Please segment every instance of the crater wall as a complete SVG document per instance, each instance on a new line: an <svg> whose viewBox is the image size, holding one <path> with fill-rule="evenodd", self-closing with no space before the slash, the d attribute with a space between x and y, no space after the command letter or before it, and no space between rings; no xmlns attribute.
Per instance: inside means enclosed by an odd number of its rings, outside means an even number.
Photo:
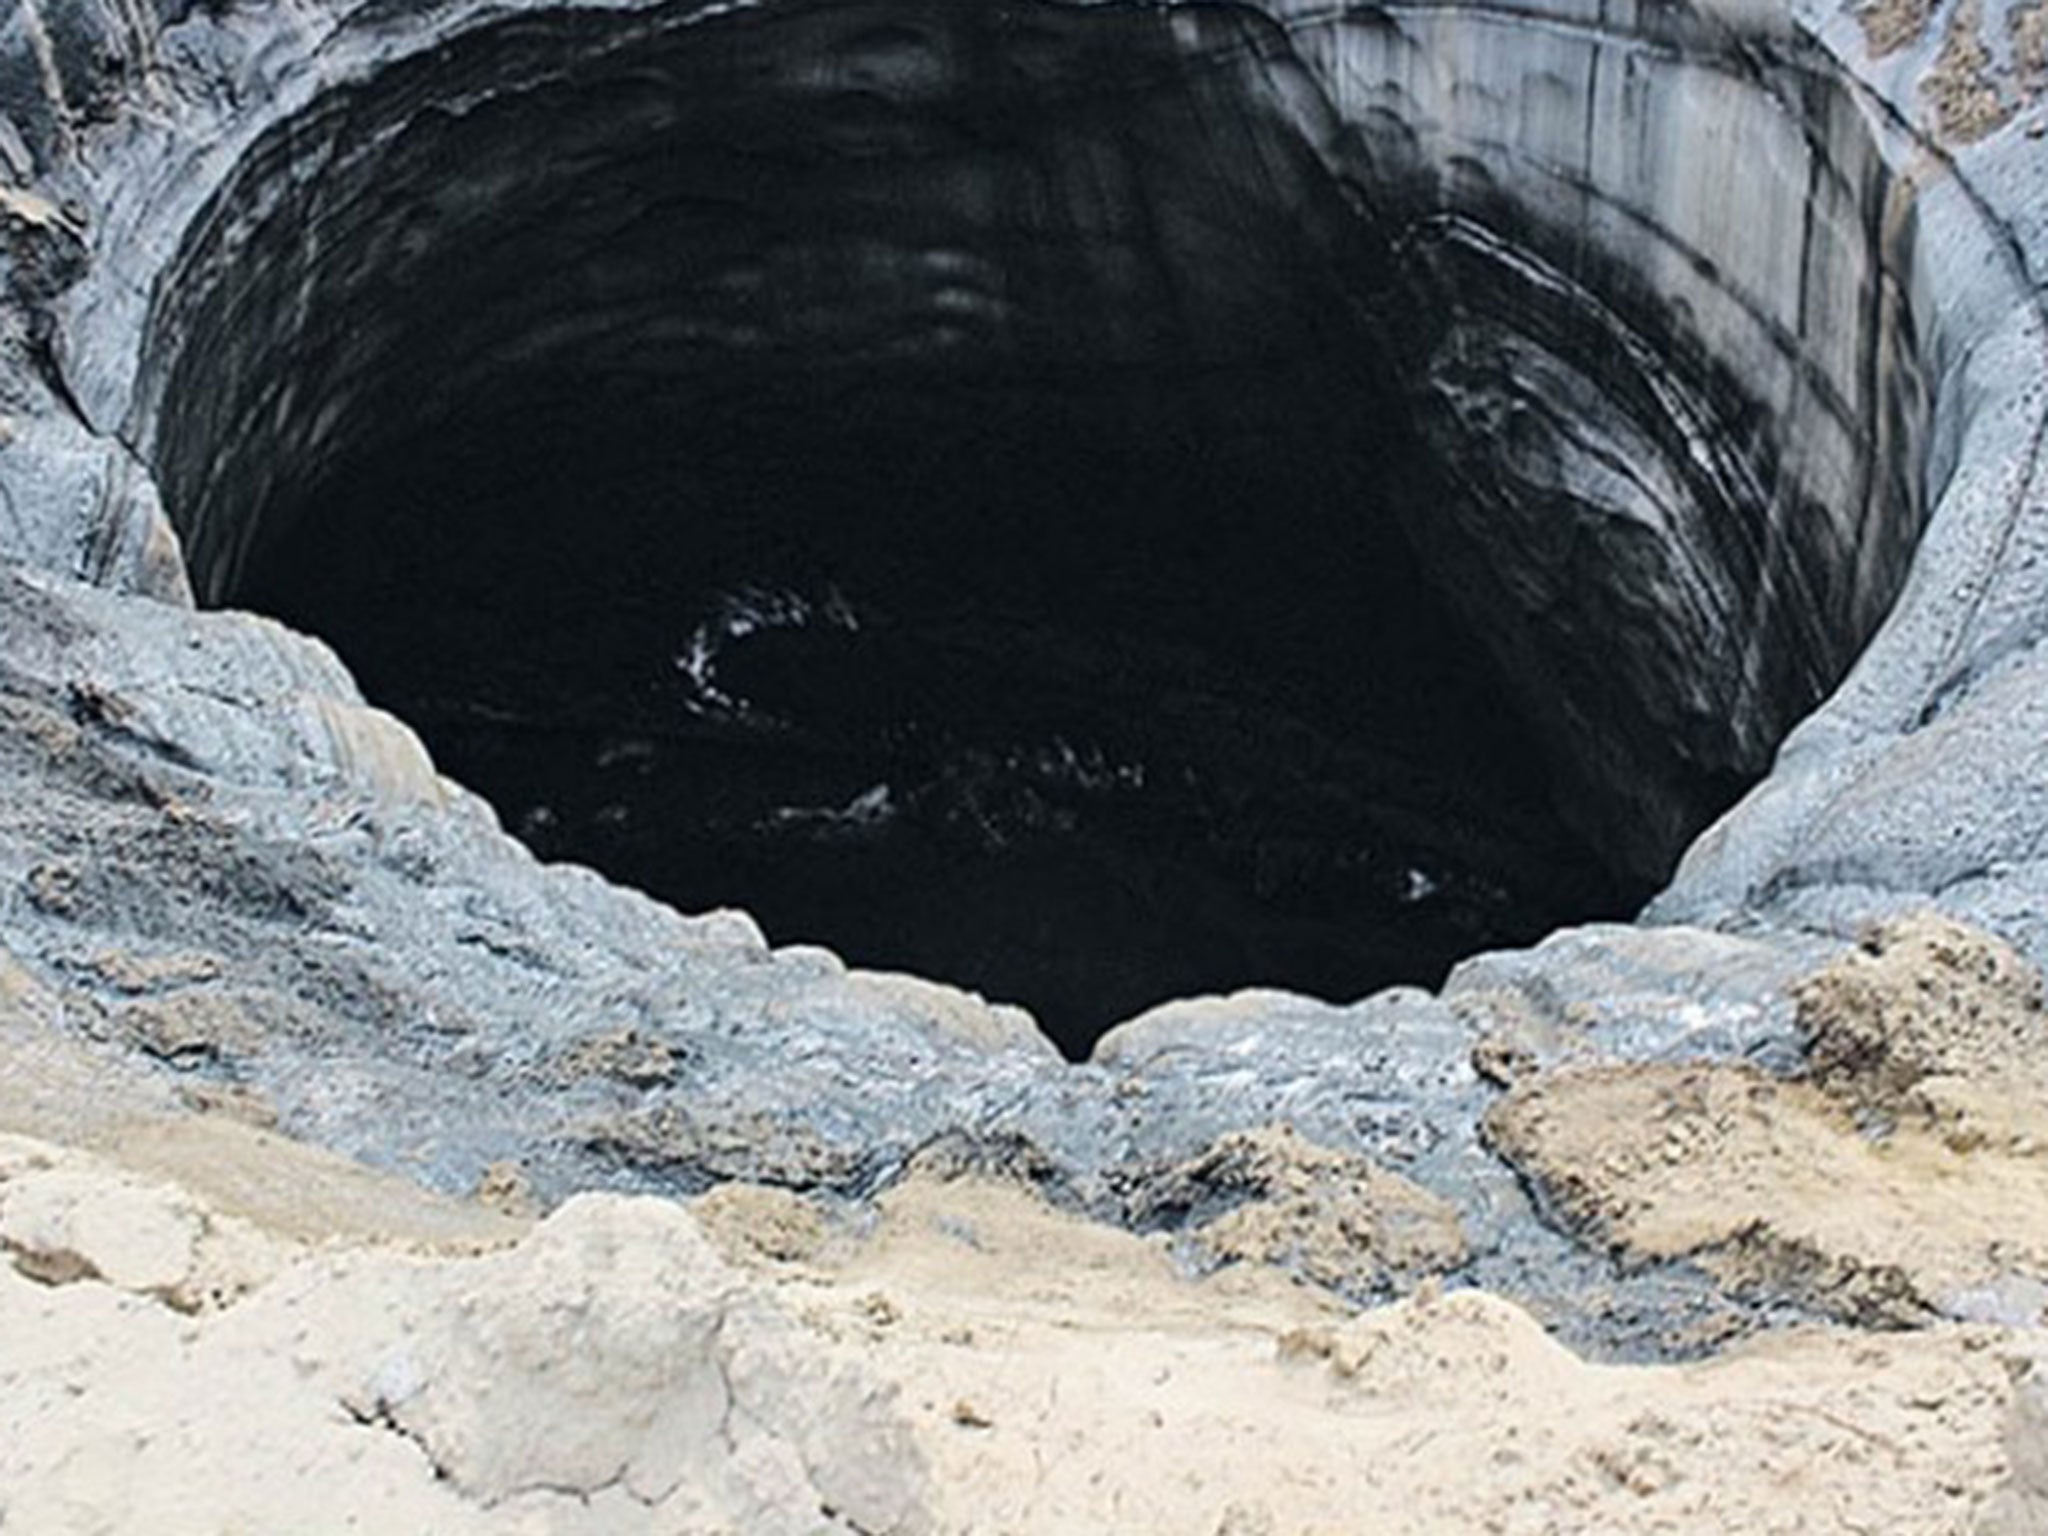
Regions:
<svg viewBox="0 0 2048 1536"><path fill-rule="evenodd" d="M1323 302L1362 309L1456 494L1406 515L1412 540L1506 675L1587 833L1632 877L1662 880L1693 832L1766 768L1778 740L1838 682L1888 609L1954 453L1926 451L1942 360L1973 351L1915 266L1923 182L1945 182L1906 120L1795 21L1742 8L1384 7L1361 11L1192 7L1166 28L1097 7L1127 53L1207 78L1208 111L1263 114L1317 162L1395 266L1356 258ZM758 88L779 104L856 101L897 120L962 88L979 50L1058 73L1063 6L1010 38L971 9L754 6L742 17L673 6L534 6L527 20L334 12L316 46L259 45L255 18L172 17L168 32L111 23L67 48L16 25L17 73L43 57L82 76L62 97L120 94L108 70L212 115L210 143L169 135L149 170L107 179L81 282L48 277L50 345L81 419L64 423L70 474L33 476L14 513L24 555L117 583L177 590L160 503L168 490L201 592L226 593L259 530L290 518L352 435L383 422L377 400L414 387L425 419L523 342L447 326L439 365L393 356L420 316L347 290L438 292L419 265L481 236L513 206L530 232L560 212L594 269L546 345L576 335L645 383L688 344L622 329L660 291L659 262L612 238L633 176L590 170L626 136L673 144L693 34L779 37L819 70ZM607 79L614 107L552 111L542 137L493 161L519 186L409 191L464 140L412 132L422 120L459 121L472 142L522 98L572 104L580 79ZM22 155L62 156L68 116L20 110ZM1968 212L1946 220L1944 237L1996 268L1998 232ZM61 270L84 251L53 204L36 261ZM528 311L498 305L543 327L553 288L536 282ZM1242 253L1222 245L1179 269L1213 273ZM840 148L882 130L848 120L830 125ZM681 327L733 329L735 314L712 307ZM596 189L579 211L568 198L579 177Z"/></svg>
<svg viewBox="0 0 2048 1536"><path fill-rule="evenodd" d="M1469 1274L1610 1342L1655 1331L1698 1299L1670 1276L1613 1277L1541 1225L1475 1131L1492 1091L1473 1065L1482 993L1564 1028L1594 1010L1611 1053L1785 1056L1793 1035L1784 981L1874 916L1932 902L2048 956L2048 732L2038 646L2048 608L2042 419L2048 198L2039 92L2020 72L1957 75L1953 17L1872 42L1855 17L1819 6L1224 8L1059 13L1139 28L1161 72L1213 82L1259 126L1232 153L1276 156L1208 240L1247 250L1234 215L1276 188L1301 188L1361 255L1324 292L1370 349L1376 404L1401 407L1449 471L1442 495L1389 502L1445 624L1473 637L1585 837L1638 877L1678 869L1639 925L1590 928L1466 963L1440 998L1401 988L1344 1007L1267 993L1148 1012L1071 1069L1014 1009L764 939L744 917L686 918L575 868L537 863L310 639L262 619L197 609L290 514L285 487L436 404L431 390L310 392L289 364L301 341L332 380L371 379L394 355L367 290L335 308L312 281L330 237L363 241L355 281L415 271L406 234L475 218L463 195L382 211L377 158L485 123L505 79L541 90L692 30L739 46L757 24L967 38L965 54L878 43L787 89L829 95L852 149L973 77L973 52L1024 69L1031 47L991 50L955 6L488 4L120 5L23 0L0 26L0 668L1 936L69 1021L166 1074L263 1096L292 1130L460 1190L516 1158L546 1196L591 1185L688 1190L735 1177L862 1195L924 1153L1017 1170L1096 1213L1135 1222L1146 1173L1269 1119L1397 1168L1460 1206L1473 1240ZM659 73L604 132L666 112ZM584 208L597 248L626 205L602 196ZM2007 12L1984 5L1968 24L1999 39ZM928 283L906 301L925 316L950 285ZM337 196L394 216L352 222ZM1292 439L1346 434L1311 416ZM574 214L574 176L545 185Z"/></svg>

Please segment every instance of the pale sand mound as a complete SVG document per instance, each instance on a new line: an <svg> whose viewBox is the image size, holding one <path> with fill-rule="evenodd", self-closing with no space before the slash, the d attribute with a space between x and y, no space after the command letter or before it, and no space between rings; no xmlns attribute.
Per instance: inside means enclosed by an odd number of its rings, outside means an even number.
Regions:
<svg viewBox="0 0 2048 1536"><path fill-rule="evenodd" d="M875 1373L902 1384L901 1406L930 1463L938 1529L965 1532L1167 1532L1214 1536L1296 1533L1549 1533L1972 1532L1974 1508L2006 1475L2002 1442L2018 1348L1998 1329L1952 1329L1878 1339L1844 1331L1777 1337L1709 1363L1653 1368L1588 1365L1554 1343L1515 1305L1483 1293L1423 1294L1390 1307L1354 1315L1272 1270L1240 1268L1191 1284L1159 1244L1068 1219L1012 1185L918 1179L889 1195L880 1228L860 1243L821 1230L814 1257L781 1264L747 1257L788 1308ZM787 1232L790 1196L761 1192L765 1224ZM720 1196L727 1231L745 1191Z"/></svg>
<svg viewBox="0 0 2048 1536"><path fill-rule="evenodd" d="M417 1532L781 1532L918 1530L922 1465L883 1383L826 1351L722 1261L684 1210L666 1202L594 1195L571 1201L512 1248L458 1259L359 1247L320 1252L213 1211L188 1191L144 1179L97 1158L13 1138L0 1144L0 1241L16 1262L0 1282L0 1530L26 1533Z"/></svg>

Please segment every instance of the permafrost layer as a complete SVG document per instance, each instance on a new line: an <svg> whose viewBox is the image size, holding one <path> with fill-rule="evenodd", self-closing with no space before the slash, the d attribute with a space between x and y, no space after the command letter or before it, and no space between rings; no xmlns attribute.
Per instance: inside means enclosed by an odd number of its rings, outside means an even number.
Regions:
<svg viewBox="0 0 2048 1536"><path fill-rule="evenodd" d="M1789 1021L1778 983L1816 953L1814 935L1931 899L2043 951L2038 640L2043 598L2041 172L2022 123L1964 149L1923 131L1918 83L1940 40L1872 62L1851 19L1723 7L1044 10L1046 37L1127 28L1116 54L1203 77L1193 100L1245 110L1257 144L1309 159L1259 184L1335 189L1363 251L1341 335L1375 342L1371 379L1417 423L1456 494L1398 504L1404 535L1533 728L1578 826L1622 868L1657 871L1801 717L1769 778L1689 852L1656 915L1753 929L1742 941L1693 929L1591 930L1463 968L1441 1000L1395 991L1348 1010L1268 997L1165 1011L1113 1034L1090 1069L1051 1066L1013 1016L919 984L851 975L816 951L764 951L741 923L686 921L520 854L310 647L257 622L185 612L175 524L201 589L217 597L308 496L274 477L316 476L403 421L372 384L432 417L433 391L410 392L370 289L342 303L331 282L390 283L413 262L530 233L502 210L523 196L572 216L577 172L673 118L660 69L634 74L635 50L744 59L749 37L813 40L776 58L778 100L826 94L844 153L887 157L914 104L963 100L992 56L1018 72L1073 56L979 7L368 6L164 15L151 25L29 3L0 28L9 292L0 522L12 568L0 642L16 792L5 838L10 947L48 969L96 944L211 955L199 993L237 1022L167 1053L270 1089L299 1129L384 1159L436 1125L428 1175L461 1186L495 1157L523 1156L550 1190L601 1179L685 1187L735 1175L863 1191L936 1137L1026 1164L1094 1209L1138 1211L1130 1180L1227 1128L1285 1115L1320 1140L1373 1153L1459 1201L1476 1225L1474 1273L1586 1322L1571 1267L1475 1141L1474 997L1512 993L1541 1014L1597 997L1623 1050L1782 1051ZM548 105L499 195L434 173L434 156L523 90ZM630 249L631 176L584 209L590 250ZM627 265L607 346L641 347ZM1653 1276L1624 1333L1691 1296ZM280 215L300 233L249 262L249 242ZM577 74L638 90L578 103ZM586 346L595 309L556 318ZM319 272L328 239L362 253ZM345 326L300 330L326 304Z"/></svg>
<svg viewBox="0 0 2048 1536"><path fill-rule="evenodd" d="M1796 35L1675 9L1545 21L1465 7L1341 15L1220 9L1176 15L1067 7L908 9L764 6L725 16L660 6L618 17L545 11L331 90L260 135L147 286L155 301L133 397L102 407L158 474L204 596L245 592L251 551L284 542L335 473L386 456L415 463L420 422L466 425L514 379L527 435L567 420L554 451L576 455L592 389L631 389L604 408L672 422L739 390L777 349L816 369L886 369L889 352L1019 351L1058 388L1086 388L1052 359L1079 354L1096 368L1244 369L1244 354L1303 354L1290 308L1364 353L1347 379L1310 355L1297 365L1353 396L1278 451L1342 461L1393 437L1376 383L1405 391L1458 494L1359 507L1357 521L1398 516L1542 739L1571 811L1620 870L1654 880L1844 672L1890 604L1924 519L1928 389L1911 295L1917 199L1886 128ZM1200 143L1199 174L1123 144L1119 132ZM954 122L978 115L990 149L963 149Z"/></svg>
<svg viewBox="0 0 2048 1536"><path fill-rule="evenodd" d="M121 435L154 471L202 600L268 611L335 643L365 686L543 853L585 861L685 908L744 904L773 931L1026 1002L1073 1055L1116 1020L1167 998L1269 980L1336 997L1440 978L1457 957L1637 907L1847 667L1893 596L1921 524L1926 400L1909 303L1913 202L1845 92L1793 43L1665 12L1489 48L1497 20L1261 14L1036 5L878 11L829 7L535 13L334 85L256 136L161 266ZM727 635L715 679L689 672L684 637L739 609L784 614Z"/></svg>

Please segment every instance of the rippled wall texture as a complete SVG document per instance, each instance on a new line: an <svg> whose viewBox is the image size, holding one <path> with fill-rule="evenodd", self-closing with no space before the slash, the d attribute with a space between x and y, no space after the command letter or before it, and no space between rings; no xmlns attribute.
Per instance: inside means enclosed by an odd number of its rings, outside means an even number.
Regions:
<svg viewBox="0 0 2048 1536"><path fill-rule="evenodd" d="M1625 18L1456 7L1350 13L956 3L545 12L503 21L316 97L245 154L159 284L132 420L205 599L261 606L334 639L363 679L542 850L587 859L687 905L742 901L775 931L1030 999L1079 1034L1171 994L1267 980L1349 995L1647 898L1690 838L1766 768L1778 739L1841 677L1896 592L1923 518L1926 397L1911 314L1912 195L1887 173L1862 111L1789 35L1664 7Z"/></svg>

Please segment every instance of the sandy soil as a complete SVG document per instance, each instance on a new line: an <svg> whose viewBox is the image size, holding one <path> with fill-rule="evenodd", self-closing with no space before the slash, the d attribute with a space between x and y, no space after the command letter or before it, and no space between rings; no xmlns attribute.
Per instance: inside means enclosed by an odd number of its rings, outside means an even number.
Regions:
<svg viewBox="0 0 2048 1536"><path fill-rule="evenodd" d="M1735 1290L1785 1295L1856 1322L1882 1326L1961 1316L2032 1327L2048 1299L2048 1034L2038 978L2004 945L1951 924L1929 919L1874 933L1866 947L1796 989L1811 1075L1788 1083L1739 1065L1573 1066L1518 1084L1488 1115L1489 1138L1579 1231L1630 1261L1690 1258Z"/></svg>
<svg viewBox="0 0 2048 1536"><path fill-rule="evenodd" d="M1965 145L1987 137L2040 100L2048 85L2048 4L2016 4L2004 8L2007 35L1996 48L1988 33L1983 0L1956 0L1941 34L1941 43L1919 81L1930 125L1938 139ZM1930 0L1865 0L1854 8L1872 56L1880 58L1923 43L1941 8ZM2041 137L2041 124L2030 125L2029 136Z"/></svg>
<svg viewBox="0 0 2048 1536"><path fill-rule="evenodd" d="M2039 981L1996 943L1941 923L1894 929L1799 991L1815 1070L1801 1082L1772 1082L1742 1068L1575 1064L1522 1081L1497 1106L1489 1133L1577 1231L1628 1260L1687 1255L1726 1284L1815 1303L1843 1321L1768 1334L1693 1364L1619 1367L1576 1358L1508 1300L1423 1279L1404 1302L1360 1313L1266 1259L1413 1276L1458 1261L1456 1220L1421 1190L1276 1129L1221 1144L1211 1157L1260 1197L1205 1239L1213 1273L1192 1275L1183 1249L1073 1219L1019 1185L925 1169L858 1220L779 1191L730 1186L693 1204L585 1196L537 1223L431 1197L287 1142L220 1108L197 1116L75 1058L32 1027L38 1000L17 978L0 1011L24 1068L0 1097L0 1428L0 1532L521 1532L1337 1533L1836 1532L2008 1536L2048 1529L2048 1405L2035 1372L2048 1252L2048 1162ZM93 1110L59 1134L64 1098L90 1087Z"/></svg>
<svg viewBox="0 0 2048 1536"><path fill-rule="evenodd" d="M1786 1336L1705 1364L1658 1368L1590 1366L1556 1345L1515 1305L1482 1293L1423 1294L1390 1308L1348 1316L1266 1269L1230 1270L1202 1285L1181 1279L1158 1247L1067 1221L1014 1188L913 1182L890 1199L880 1232L836 1261L797 1261L772 1278L784 1305L902 1387L902 1405L930 1461L942 1529L963 1531L1382 1532L1798 1531L1966 1531L1973 1496L2000 1479L2011 1348L1995 1331L1958 1329L1879 1339L1839 1331Z"/></svg>

